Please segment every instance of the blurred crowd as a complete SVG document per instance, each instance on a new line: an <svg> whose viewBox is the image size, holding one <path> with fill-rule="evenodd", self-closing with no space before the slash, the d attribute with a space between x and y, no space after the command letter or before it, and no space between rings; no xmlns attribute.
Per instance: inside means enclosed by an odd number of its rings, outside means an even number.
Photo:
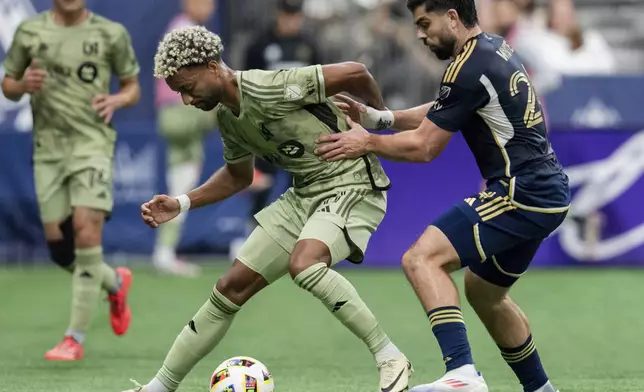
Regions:
<svg viewBox="0 0 644 392"><path fill-rule="evenodd" d="M302 56L304 62L329 62L356 60L365 63L377 79L390 107L396 109L426 102L434 98L444 66L414 39L415 31L404 0L236 0L227 12L229 61L234 67L245 68L260 64L267 66L282 66L292 60L283 60L278 52L283 42L288 41L293 45L302 37L303 45L309 48L312 57ZM644 2L620 0L604 1L584 0L477 0L480 22L485 31L505 36L523 58L537 88L543 94L557 87L563 75L590 75L637 71L644 65L644 32L637 21L644 15ZM264 57L264 62L248 61Z"/></svg>

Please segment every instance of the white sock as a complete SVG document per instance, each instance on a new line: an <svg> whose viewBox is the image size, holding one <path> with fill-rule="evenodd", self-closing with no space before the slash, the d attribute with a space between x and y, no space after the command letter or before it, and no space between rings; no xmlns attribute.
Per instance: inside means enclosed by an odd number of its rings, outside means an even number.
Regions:
<svg viewBox="0 0 644 392"><path fill-rule="evenodd" d="M160 266L164 266L172 265L176 259L176 255L175 250L169 247L156 243L158 244L156 247L153 256L153 264Z"/></svg>
<svg viewBox="0 0 644 392"><path fill-rule="evenodd" d="M401 351L390 341L390 342L375 354L375 359L378 363L392 359L399 358L403 355Z"/></svg>
<svg viewBox="0 0 644 392"><path fill-rule="evenodd" d="M534 392L558 392L551 383L549 380L547 383L536 391Z"/></svg>
<svg viewBox="0 0 644 392"><path fill-rule="evenodd" d="M72 337L77 343L82 344L84 340L85 336L85 334L83 333L71 330L67 330L65 334L65 336Z"/></svg>
<svg viewBox="0 0 644 392"><path fill-rule="evenodd" d="M202 168L201 162L189 162L185 163L179 164L169 168L166 180L169 194L176 197L181 194L186 193L193 189L199 181Z"/></svg>
<svg viewBox="0 0 644 392"><path fill-rule="evenodd" d="M145 386L145 392L172 392L155 377Z"/></svg>

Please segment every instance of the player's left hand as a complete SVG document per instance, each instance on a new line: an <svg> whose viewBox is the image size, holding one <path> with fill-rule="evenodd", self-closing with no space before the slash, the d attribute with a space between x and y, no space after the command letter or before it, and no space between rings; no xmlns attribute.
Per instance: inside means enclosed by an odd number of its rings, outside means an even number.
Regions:
<svg viewBox="0 0 644 392"><path fill-rule="evenodd" d="M92 102L93 109L97 111L99 115L104 121L107 125L111 122L113 115L115 111L123 106L122 100L119 95L114 95L100 94L95 96Z"/></svg>
<svg viewBox="0 0 644 392"><path fill-rule="evenodd" d="M344 159L348 159L357 158L366 154L370 135L365 128L351 120L351 118L347 117L347 123L351 128L347 132L337 133L320 137L316 139L316 143L323 144L314 151L316 155L319 155L321 160L330 161L336 161Z"/></svg>

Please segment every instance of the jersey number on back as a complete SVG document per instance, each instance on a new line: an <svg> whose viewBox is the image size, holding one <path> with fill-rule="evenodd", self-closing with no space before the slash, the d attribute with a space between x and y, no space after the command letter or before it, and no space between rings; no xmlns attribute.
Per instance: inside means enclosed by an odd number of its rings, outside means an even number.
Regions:
<svg viewBox="0 0 644 392"><path fill-rule="evenodd" d="M528 91L527 103L524 118L524 123L527 128L531 128L543 122L542 112L537 110L537 100L535 92L528 77L521 71L516 71L512 76L510 80L510 92L512 97L519 95L519 84L522 82L527 85Z"/></svg>

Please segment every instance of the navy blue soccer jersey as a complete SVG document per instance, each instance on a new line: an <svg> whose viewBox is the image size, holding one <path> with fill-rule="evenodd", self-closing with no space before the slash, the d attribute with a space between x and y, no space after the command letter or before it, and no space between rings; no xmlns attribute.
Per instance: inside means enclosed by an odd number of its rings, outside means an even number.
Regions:
<svg viewBox="0 0 644 392"><path fill-rule="evenodd" d="M489 183L498 181L509 187L509 196L517 206L540 212L556 212L567 209L570 203L570 194L567 177L557 159L549 140L541 106L535 91L523 65L514 51L502 37L482 33L467 41L462 50L449 65L444 74L438 97L426 117L442 129L453 132L461 131L475 158L482 175Z"/></svg>

